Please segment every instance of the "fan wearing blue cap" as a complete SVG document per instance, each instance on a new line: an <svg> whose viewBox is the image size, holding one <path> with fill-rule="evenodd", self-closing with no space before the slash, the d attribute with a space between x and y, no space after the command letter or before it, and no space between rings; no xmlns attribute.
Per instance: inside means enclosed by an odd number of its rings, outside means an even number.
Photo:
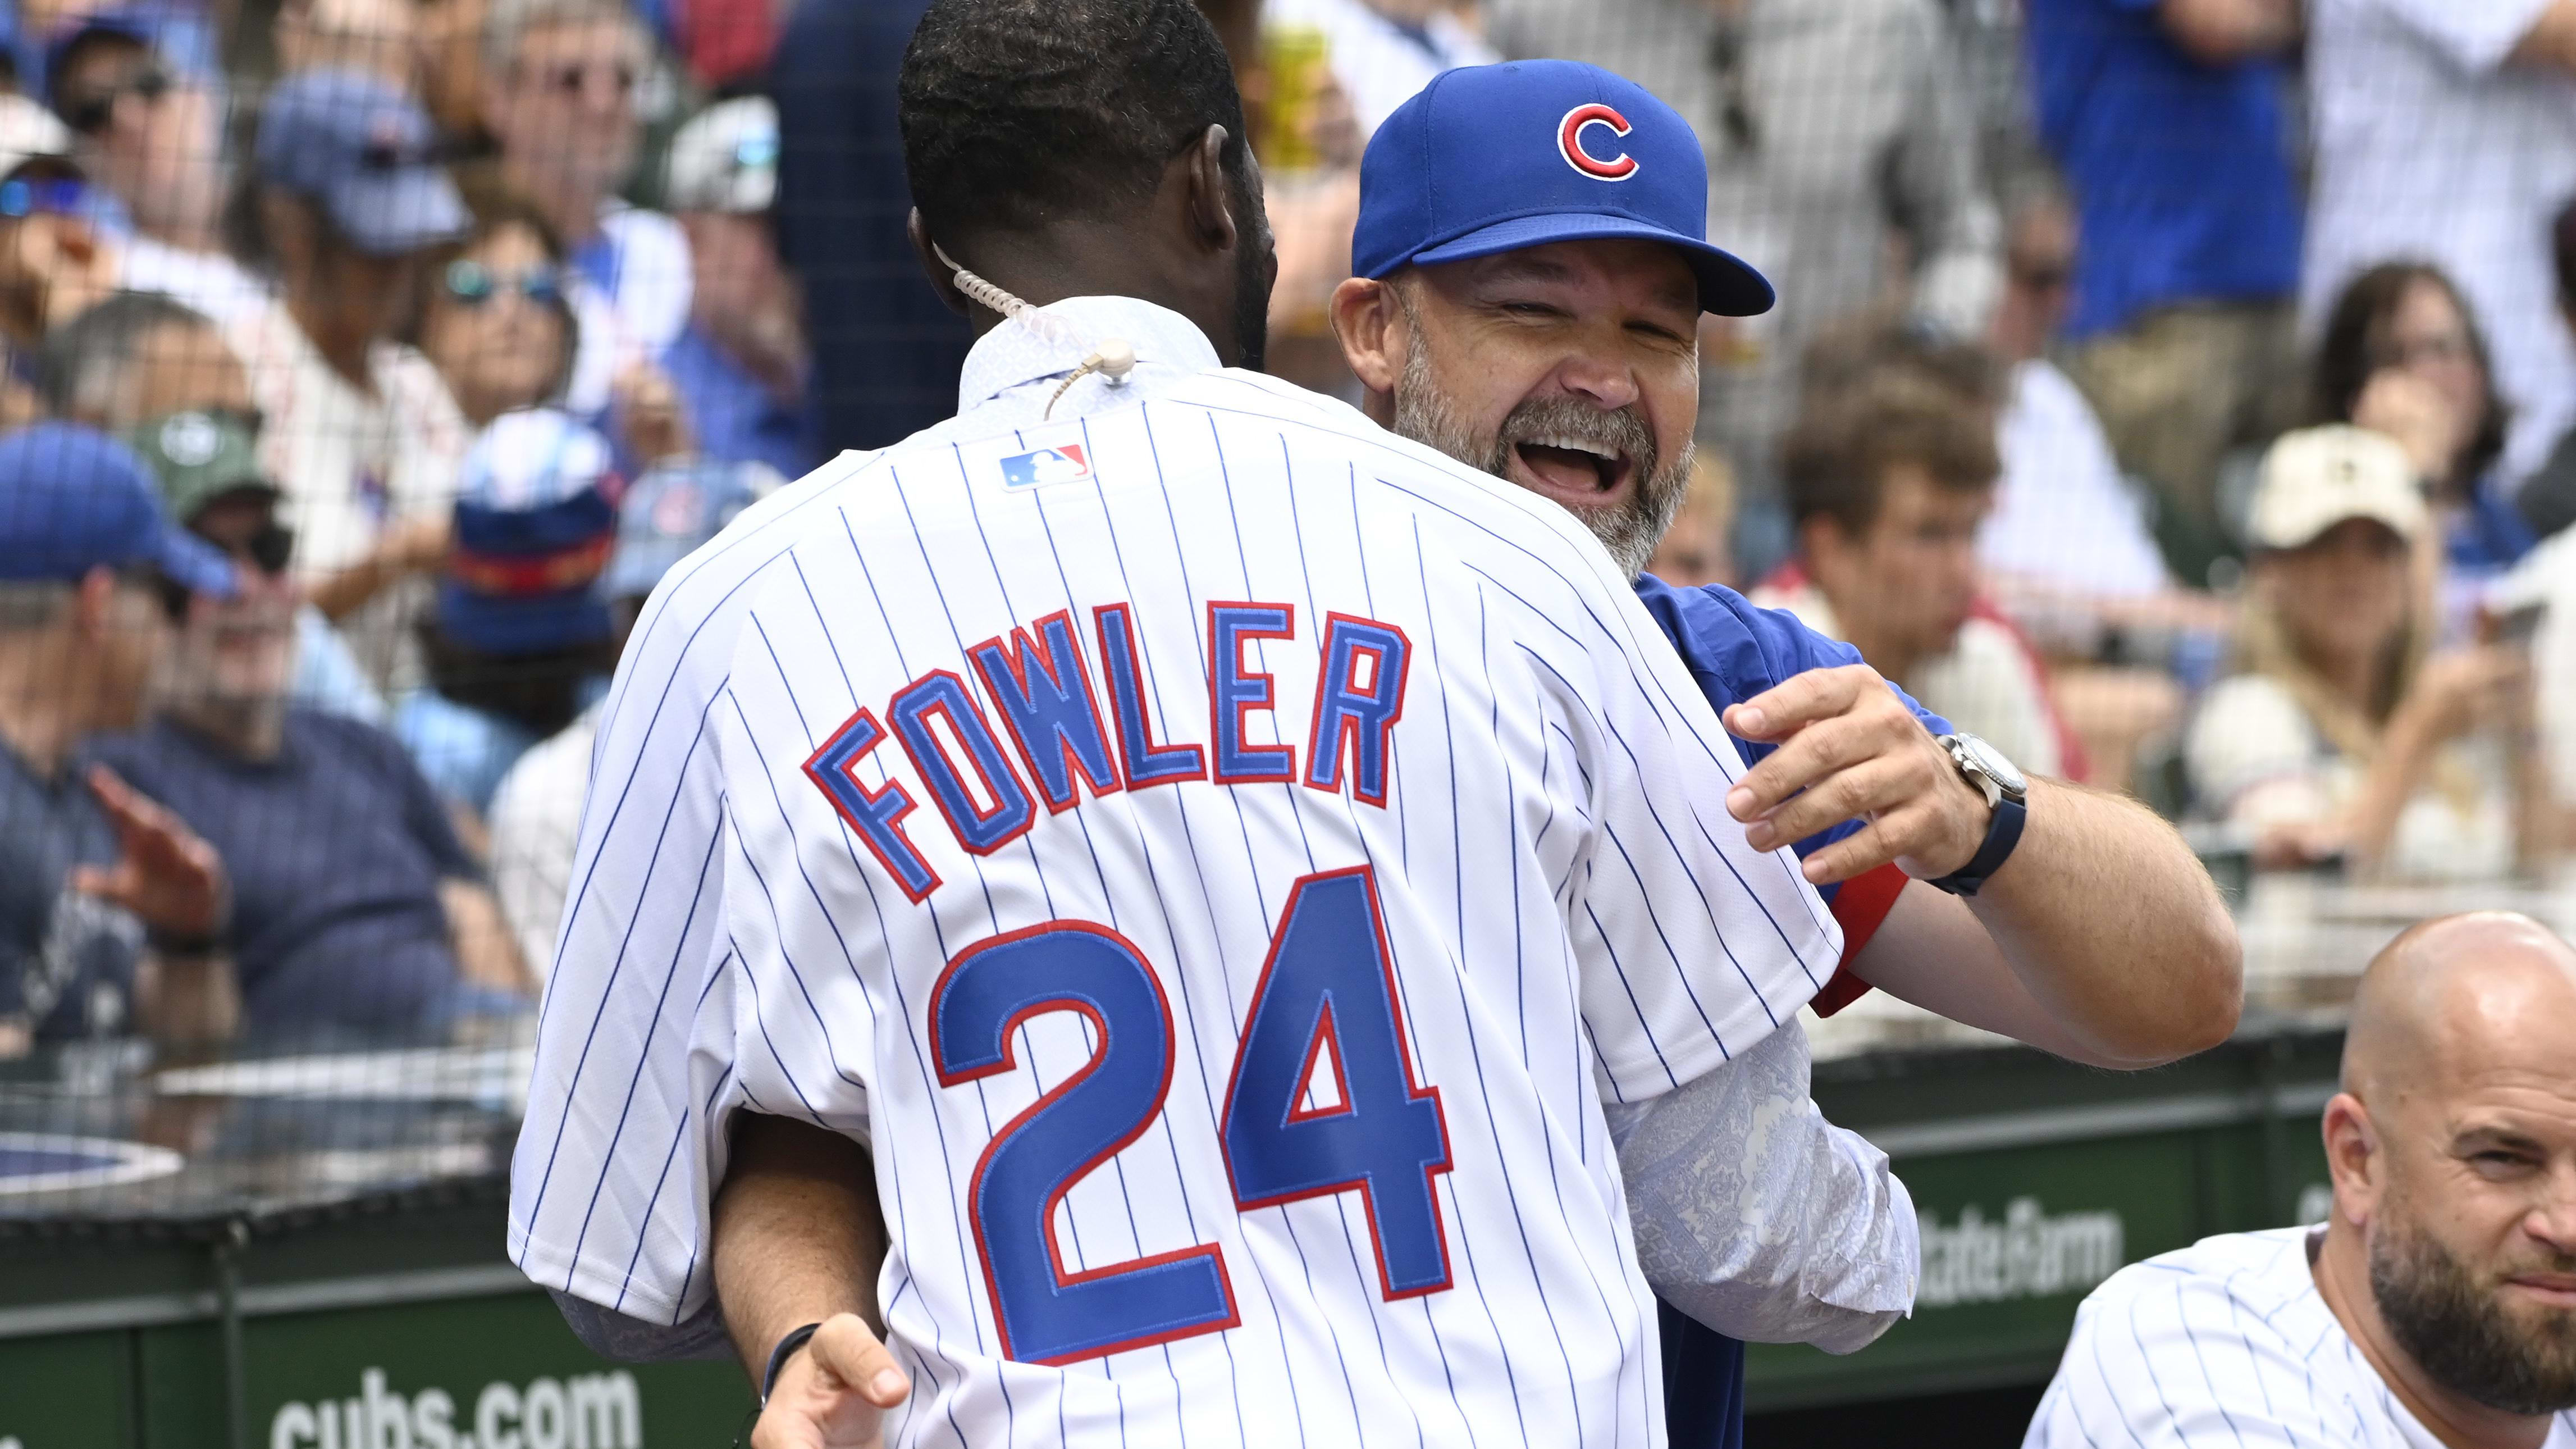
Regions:
<svg viewBox="0 0 2576 1449"><path fill-rule="evenodd" d="M1697 336L1701 312L1748 316L1772 305L1771 287L1753 268L1706 240L1707 166L1690 125L1640 86L1592 66L1544 61L1457 69L1434 80L1377 130L1364 156L1351 279L1334 292L1331 317L1377 421L1557 501L1587 519L1631 575L1641 570L1687 488L1698 393Z"/></svg>
<svg viewBox="0 0 2576 1449"><path fill-rule="evenodd" d="M462 234L469 216L435 153L432 122L417 104L376 76L347 69L289 74L263 100L251 159L227 217L238 253L277 280L278 299L228 329L268 421L262 457L288 500L287 516L299 534L298 563L314 603L341 625L381 683L400 650L390 608L378 608L356 626L350 618L403 580L434 567L445 546L444 506L469 435L433 366L394 336L407 319L425 252Z"/></svg>
<svg viewBox="0 0 2576 1449"><path fill-rule="evenodd" d="M523 409L494 419L467 458L454 511L453 543L432 616L423 631L432 688L408 695L396 708L395 729L432 783L480 813L505 773L524 750L567 726L603 685L612 663L612 619L597 584L611 552L618 514L610 499L621 490L606 438L555 409Z"/></svg>
<svg viewBox="0 0 2576 1449"><path fill-rule="evenodd" d="M1770 284L1706 237L1707 164L1689 124L1641 87L1595 66L1542 60L1452 71L1430 83L1378 130L1364 156L1352 278L1334 293L1332 320L1371 417L1400 433L1566 506L1594 530L1691 670L1751 764L1725 802L1757 849L1793 845L1844 929L1843 970L1814 1002L1827 1015L1874 985L1941 1013L2099 1066L2149 1065L2207 1045L2231 1028L2242 996L2233 928L2190 852L2152 816L2051 781L2026 781L1995 753L1879 679L1851 649L1721 587L1674 589L1642 572L1685 492L1699 400L1697 338L1701 313L1750 316L1772 305ZM1698 1322L1667 1313L1675 1443L1730 1445L1741 1421L1741 1347L1699 1325L1776 1338L1782 1329L1742 1288L1759 1274L1738 1261L1708 1259L1687 1226L1639 1219L1636 1235L1649 1280ZM1828 1313L1808 1316L1791 1335L1849 1351L1884 1329L1911 1298L1910 1216L1836 1192L1831 1174L1800 1210L1810 1228L1866 1243ZM1622 1157L1632 1181L1702 1171L1685 1151L1659 1161ZM2107 910L2095 882L2114 879L2135 909ZM2025 831L2048 844L2017 851ZM1855 1161L1884 1161L1854 1142Z"/></svg>
<svg viewBox="0 0 2576 1449"><path fill-rule="evenodd" d="M31 1046L143 1029L165 1040L205 1040L230 1035L239 1009L230 964L219 949L231 897L221 857L166 810L102 767L76 779L69 765L86 736L137 724L174 615L186 613L193 595L230 596L237 584L229 561L167 520L144 465L122 445L90 429L45 423L0 440L0 1058L20 1054ZM161 961L154 973L138 970L147 949Z"/></svg>

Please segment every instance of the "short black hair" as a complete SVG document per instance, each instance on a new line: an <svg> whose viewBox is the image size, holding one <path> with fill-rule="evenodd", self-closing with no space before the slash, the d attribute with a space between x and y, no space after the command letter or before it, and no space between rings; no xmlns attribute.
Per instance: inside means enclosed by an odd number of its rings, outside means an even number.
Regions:
<svg viewBox="0 0 2576 1449"><path fill-rule="evenodd" d="M1035 225L1049 216L1109 216L1151 198L1166 165L1214 124L1227 129L1222 163L1239 185L1246 174L1245 118L1228 56L1215 31L1191 0L934 0L913 34L899 73L899 114L911 196L932 239L950 243L981 231Z"/></svg>

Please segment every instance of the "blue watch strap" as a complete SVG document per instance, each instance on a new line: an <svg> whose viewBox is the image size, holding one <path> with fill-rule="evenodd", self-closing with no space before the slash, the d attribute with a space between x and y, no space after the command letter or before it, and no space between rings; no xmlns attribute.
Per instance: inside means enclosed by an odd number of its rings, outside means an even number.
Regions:
<svg viewBox="0 0 2576 1449"><path fill-rule="evenodd" d="M1949 875L1929 880L1927 884L1945 892L1963 897L1974 896L1990 876L2005 863L2015 848L2023 832L2027 813L2024 801L2002 796L1995 804L1988 832L1978 850L1967 863Z"/></svg>

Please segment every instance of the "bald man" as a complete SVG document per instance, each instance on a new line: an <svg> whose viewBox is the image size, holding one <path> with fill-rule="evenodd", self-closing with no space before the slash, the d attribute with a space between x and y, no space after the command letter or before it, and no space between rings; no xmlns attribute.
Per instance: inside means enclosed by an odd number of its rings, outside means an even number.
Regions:
<svg viewBox="0 0 2576 1449"><path fill-rule="evenodd" d="M2338 1093L2321 1124L2335 1195L2326 1226L2221 1235L2121 1270L2086 1299L2065 1356L2025 1440L2025 1449L2102 1445L2413 1449L2576 1449L2576 1260L2576 950L2526 916L2476 912L2416 925L2372 961L2356 995Z"/></svg>

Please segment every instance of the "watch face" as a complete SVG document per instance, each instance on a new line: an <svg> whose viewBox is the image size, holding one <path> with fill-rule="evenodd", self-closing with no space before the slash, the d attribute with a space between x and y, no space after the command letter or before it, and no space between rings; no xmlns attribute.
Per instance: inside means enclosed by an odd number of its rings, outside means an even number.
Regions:
<svg viewBox="0 0 2576 1449"><path fill-rule="evenodd" d="M1955 736L1964 751L1980 769L1996 782L2006 794L2018 799L2026 795L2026 780L2019 770L1996 749L1980 738L1963 733Z"/></svg>

